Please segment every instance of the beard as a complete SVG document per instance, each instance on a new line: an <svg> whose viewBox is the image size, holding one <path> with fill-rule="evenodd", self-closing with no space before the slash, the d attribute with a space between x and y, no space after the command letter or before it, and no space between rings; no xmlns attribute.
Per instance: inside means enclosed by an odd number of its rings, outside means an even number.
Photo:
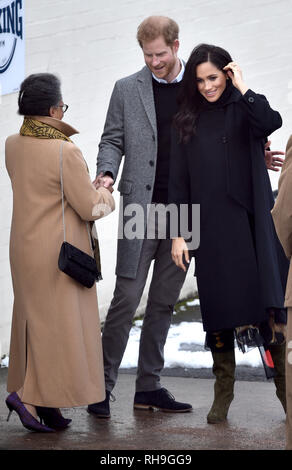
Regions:
<svg viewBox="0 0 292 470"><path fill-rule="evenodd" d="M149 67L151 71L158 79L162 79L166 80L168 76L172 73L175 67L177 62L177 58L175 57L174 56L173 60L163 64L159 68Z"/></svg>

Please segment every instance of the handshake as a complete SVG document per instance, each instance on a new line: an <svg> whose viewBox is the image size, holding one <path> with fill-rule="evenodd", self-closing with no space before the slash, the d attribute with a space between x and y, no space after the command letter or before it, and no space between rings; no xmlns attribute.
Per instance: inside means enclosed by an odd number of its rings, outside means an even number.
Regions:
<svg viewBox="0 0 292 470"><path fill-rule="evenodd" d="M109 175L104 175L104 173L102 172L97 175L95 181L94 179L93 184L97 190L99 187L103 187L107 189L112 193L114 190L112 186L114 182L113 178Z"/></svg>

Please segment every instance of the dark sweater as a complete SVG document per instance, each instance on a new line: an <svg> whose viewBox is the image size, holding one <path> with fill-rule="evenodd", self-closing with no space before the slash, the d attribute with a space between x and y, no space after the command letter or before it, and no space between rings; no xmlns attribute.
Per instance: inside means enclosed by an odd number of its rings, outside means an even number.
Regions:
<svg viewBox="0 0 292 470"><path fill-rule="evenodd" d="M171 127L174 116L177 110L177 98L180 87L180 82L167 84L162 84L153 79L153 89L157 123L158 145L156 171L152 202L168 204L168 188L169 166L170 151L171 131Z"/></svg>

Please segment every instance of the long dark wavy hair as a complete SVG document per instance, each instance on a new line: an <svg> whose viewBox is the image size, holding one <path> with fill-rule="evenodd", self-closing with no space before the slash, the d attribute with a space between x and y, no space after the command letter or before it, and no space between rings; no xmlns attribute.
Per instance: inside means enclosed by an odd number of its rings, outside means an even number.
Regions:
<svg viewBox="0 0 292 470"><path fill-rule="evenodd" d="M206 62L210 62L220 70L222 70L232 59L229 53L222 48L214 45L204 44L200 44L194 48L186 64L184 76L182 81L181 90L178 98L179 110L175 116L174 120L174 124L178 132L180 142L187 143L195 132L197 119L204 99L198 90L196 80L196 76L197 66Z"/></svg>

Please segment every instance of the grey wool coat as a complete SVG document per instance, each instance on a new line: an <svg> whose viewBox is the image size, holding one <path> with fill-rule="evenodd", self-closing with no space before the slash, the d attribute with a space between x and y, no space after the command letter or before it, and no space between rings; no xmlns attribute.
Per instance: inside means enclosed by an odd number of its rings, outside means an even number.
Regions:
<svg viewBox="0 0 292 470"><path fill-rule="evenodd" d="M119 234L117 256L116 275L135 279L137 272L147 220L147 204L151 204L156 170L157 148L157 131L155 107L153 94L152 75L149 69L145 66L141 71L117 81L112 92L104 129L99 146L99 151L97 159L97 175L101 172L112 172L114 180L116 180L120 164L124 155L124 165L118 187L121 196L119 224ZM127 210L131 211L129 204L140 204L140 214L143 208L143 224L139 224L137 238L127 239L124 233L125 226L136 214L126 215Z"/></svg>

